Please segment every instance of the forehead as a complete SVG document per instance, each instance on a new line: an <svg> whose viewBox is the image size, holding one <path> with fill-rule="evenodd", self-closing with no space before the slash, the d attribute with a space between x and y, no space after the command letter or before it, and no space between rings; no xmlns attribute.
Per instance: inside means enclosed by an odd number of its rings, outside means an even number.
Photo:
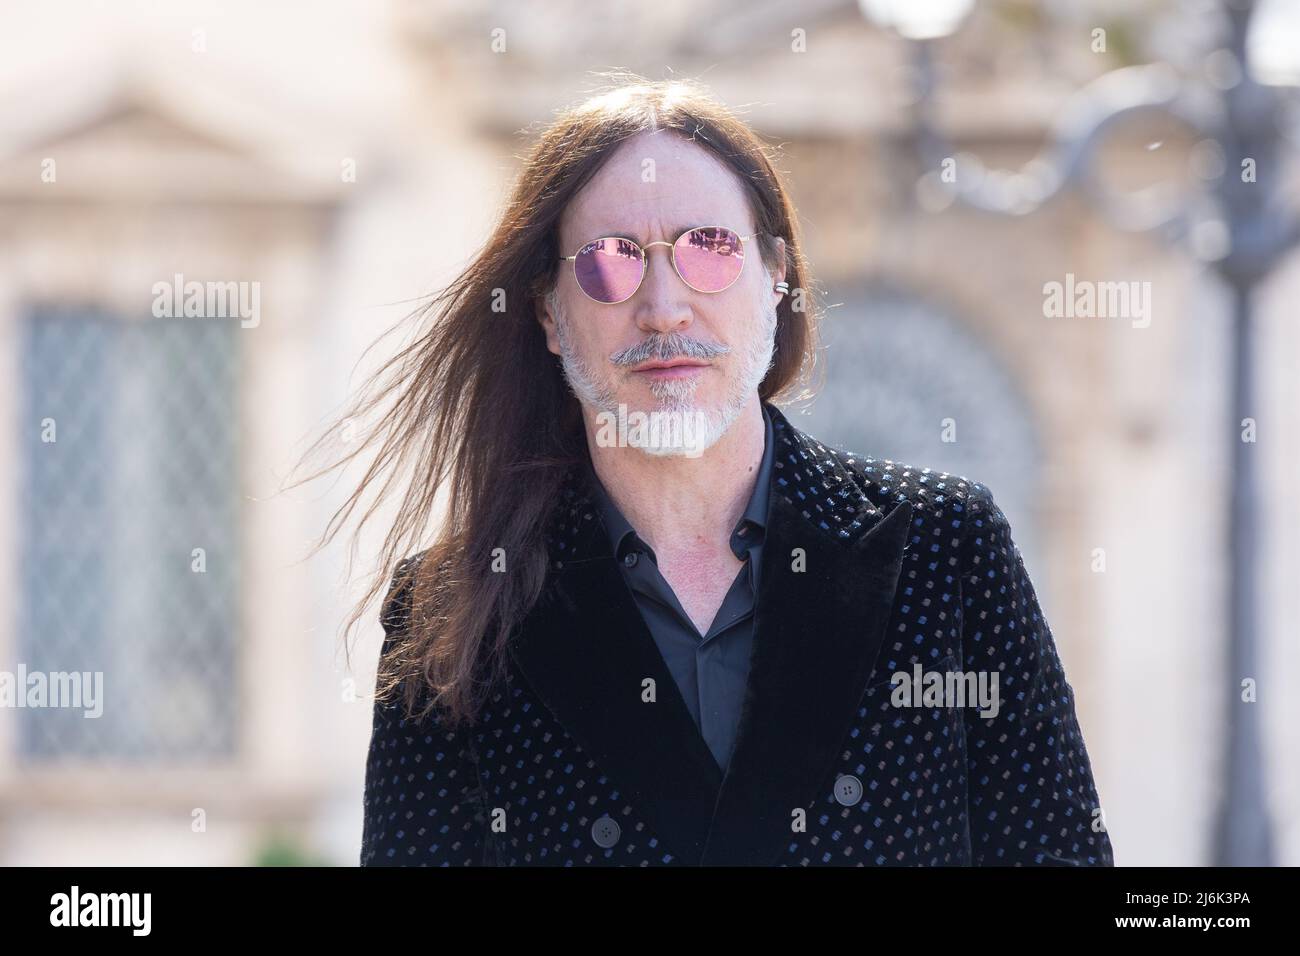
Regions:
<svg viewBox="0 0 1300 956"><path fill-rule="evenodd" d="M707 150L672 131L666 130L657 133L640 135L620 145L590 181L571 200L560 220L560 236L563 247L605 236L624 236L643 243L658 239L673 240L683 231L696 226L723 225L748 235L752 230L752 216L744 189L735 173Z"/></svg>

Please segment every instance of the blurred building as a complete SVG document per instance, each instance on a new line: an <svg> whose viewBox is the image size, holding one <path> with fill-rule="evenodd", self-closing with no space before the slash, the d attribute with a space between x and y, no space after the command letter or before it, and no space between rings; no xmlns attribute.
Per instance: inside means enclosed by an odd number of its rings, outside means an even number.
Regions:
<svg viewBox="0 0 1300 956"><path fill-rule="evenodd" d="M0 669L103 671L103 717L68 710L0 709L0 863L355 863L378 627L377 608L349 664L338 643L349 599L343 543L302 562L355 472L330 487L278 493L297 456L381 357L362 350L473 256L496 218L530 131L599 82L597 68L701 78L781 150L813 267L828 304L823 392L791 415L819 438L866 453L985 481L1007 512L1067 667L1120 865L1207 863L1221 740L1225 483L1231 441L1225 382L1226 298L1200 263L1150 237L1118 234L1077 198L1016 221L949 206L918 183L905 48L848 2L482 3L419 1L285 9L256 4L49 4L10 12L0 58ZM1056 6L985 2L942 47L938 122L959 147L998 167L1027 162L1070 93L1106 70L1189 48L1189 28L1162 3ZM1265 288L1260 304L1259 452L1265 477L1261 631L1267 666L1259 681L1280 862L1300 862L1300 695L1296 695L1300 507L1287 483L1300 457L1299 336L1288 304L1300 289L1294 260ZM1151 320L1044 317L1044 285L1067 278L1151 283ZM1176 127L1120 130L1105 158L1108 175L1129 185L1184 176L1192 143ZM160 288L189 282L227 284L247 313L219 319L157 316ZM1089 48L1095 23L1114 39L1106 54Z"/></svg>

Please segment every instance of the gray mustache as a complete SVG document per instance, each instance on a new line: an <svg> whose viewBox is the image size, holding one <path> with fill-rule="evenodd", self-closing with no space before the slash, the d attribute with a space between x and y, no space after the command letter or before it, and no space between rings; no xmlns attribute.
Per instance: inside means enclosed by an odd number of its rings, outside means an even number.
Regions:
<svg viewBox="0 0 1300 956"><path fill-rule="evenodd" d="M729 353L731 348L725 346L708 344L687 337L679 332L653 335L642 342L613 354L609 360L617 366L634 366L650 360L666 361L678 357L684 357L705 360Z"/></svg>

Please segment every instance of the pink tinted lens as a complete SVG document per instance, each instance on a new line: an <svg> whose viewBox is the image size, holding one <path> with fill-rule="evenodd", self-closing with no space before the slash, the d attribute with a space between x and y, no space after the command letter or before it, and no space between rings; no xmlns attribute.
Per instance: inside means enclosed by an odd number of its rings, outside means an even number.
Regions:
<svg viewBox="0 0 1300 956"><path fill-rule="evenodd" d="M697 291L709 293L722 291L731 285L741 273L744 260L743 244L737 234L729 229L718 227L706 227L692 230L679 238L674 247L674 255L678 271L685 282Z"/></svg>
<svg viewBox="0 0 1300 956"><path fill-rule="evenodd" d="M606 238L591 241L578 252L575 262L576 280L585 294L598 301L609 304L624 301L635 293L641 281L644 264L639 247L634 243L620 238Z"/></svg>

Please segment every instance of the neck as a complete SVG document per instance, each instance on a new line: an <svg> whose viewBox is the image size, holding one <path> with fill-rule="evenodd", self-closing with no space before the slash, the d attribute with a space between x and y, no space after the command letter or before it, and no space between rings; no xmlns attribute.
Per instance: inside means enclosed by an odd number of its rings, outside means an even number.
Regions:
<svg viewBox="0 0 1300 956"><path fill-rule="evenodd" d="M700 550L726 548L733 529L752 495L764 452L765 424L757 391L729 428L708 450L696 457L655 457L633 447L605 447L595 443L596 422L584 407L588 446L594 470L615 505L658 555L669 549Z"/></svg>

